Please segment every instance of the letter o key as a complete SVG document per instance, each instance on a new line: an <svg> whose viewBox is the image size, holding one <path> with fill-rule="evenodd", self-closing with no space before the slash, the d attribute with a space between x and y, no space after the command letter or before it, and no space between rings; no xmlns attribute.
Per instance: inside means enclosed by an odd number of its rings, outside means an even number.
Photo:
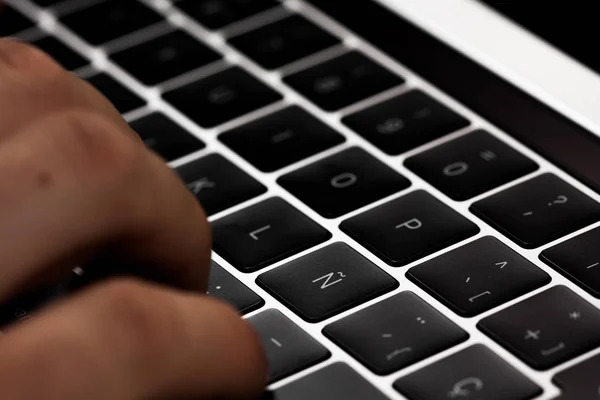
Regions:
<svg viewBox="0 0 600 400"><path fill-rule="evenodd" d="M463 174L467 172L469 168L468 164L464 162L456 162L445 167L443 170L444 175L452 177L453 176L458 176Z"/></svg>
<svg viewBox="0 0 600 400"><path fill-rule="evenodd" d="M358 181L358 177L355 174L351 173L343 173L339 175L338 175L331 179L331 185L335 188L341 189L349 187L353 185Z"/></svg>

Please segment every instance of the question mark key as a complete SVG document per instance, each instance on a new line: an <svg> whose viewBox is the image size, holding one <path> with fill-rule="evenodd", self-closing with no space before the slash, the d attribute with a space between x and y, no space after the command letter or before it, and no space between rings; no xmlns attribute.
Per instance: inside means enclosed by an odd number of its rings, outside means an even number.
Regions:
<svg viewBox="0 0 600 400"><path fill-rule="evenodd" d="M524 248L536 248L594 223L600 220L600 204L563 180L552 174L546 173L507 189L473 204L470 209L474 214Z"/></svg>

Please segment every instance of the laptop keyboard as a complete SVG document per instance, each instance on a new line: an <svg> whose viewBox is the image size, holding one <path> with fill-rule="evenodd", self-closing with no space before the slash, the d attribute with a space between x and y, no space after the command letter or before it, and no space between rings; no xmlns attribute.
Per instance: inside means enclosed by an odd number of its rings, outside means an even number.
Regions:
<svg viewBox="0 0 600 400"><path fill-rule="evenodd" d="M232 303L259 332L271 361L270 390L262 400L467 399L508 400L549 399L562 390L581 399L598 390L597 374L585 375L598 364L595 348L600 346L600 311L592 304L600 296L599 197L558 169L301 0L9 0L0 18L0 36L15 36L39 46L67 68L91 83L111 100L148 146L169 162L208 212L214 231L214 254L208 294ZM0 308L0 321L3 325L29 318L37 306L59 294L55 289L21 297ZM80 286L81 270L74 272L72 286ZM57 24L34 24L41 16Z"/></svg>

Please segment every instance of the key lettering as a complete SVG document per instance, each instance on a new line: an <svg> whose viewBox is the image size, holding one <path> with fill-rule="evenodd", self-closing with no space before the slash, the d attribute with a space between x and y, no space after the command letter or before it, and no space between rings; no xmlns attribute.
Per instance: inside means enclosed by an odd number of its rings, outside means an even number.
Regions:
<svg viewBox="0 0 600 400"><path fill-rule="evenodd" d="M343 281L343 279L347 277L346 275L341 272L337 272L337 273L332 272L328 274L316 279L312 281L312 283L316 283L320 281L324 281L322 285L321 286L321 290L323 290L334 285ZM331 280L338 276L340 277L337 280L333 281Z"/></svg>
<svg viewBox="0 0 600 400"><path fill-rule="evenodd" d="M415 218L408 221L402 223L396 226L396 229L405 228L409 229L410 230L415 230L419 229L423 226L422 222L418 219Z"/></svg>

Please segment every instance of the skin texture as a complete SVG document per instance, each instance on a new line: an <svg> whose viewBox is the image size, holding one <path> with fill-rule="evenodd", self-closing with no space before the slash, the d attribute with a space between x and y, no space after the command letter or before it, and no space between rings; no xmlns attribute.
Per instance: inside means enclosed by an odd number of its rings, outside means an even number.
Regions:
<svg viewBox="0 0 600 400"><path fill-rule="evenodd" d="M260 396L267 376L266 361L257 336L233 309L203 295L206 290L210 260L210 230L204 212L174 172L159 157L148 150L115 109L94 89L59 66L46 55L27 45L0 38L0 255L0 302L41 283L68 275L72 267L108 253L141 266L141 271L172 284L168 287L133 278L114 278L92 286L39 312L34 318L7 330L0 340L0 385L3 399L77 400L216 399L254 399Z"/></svg>

